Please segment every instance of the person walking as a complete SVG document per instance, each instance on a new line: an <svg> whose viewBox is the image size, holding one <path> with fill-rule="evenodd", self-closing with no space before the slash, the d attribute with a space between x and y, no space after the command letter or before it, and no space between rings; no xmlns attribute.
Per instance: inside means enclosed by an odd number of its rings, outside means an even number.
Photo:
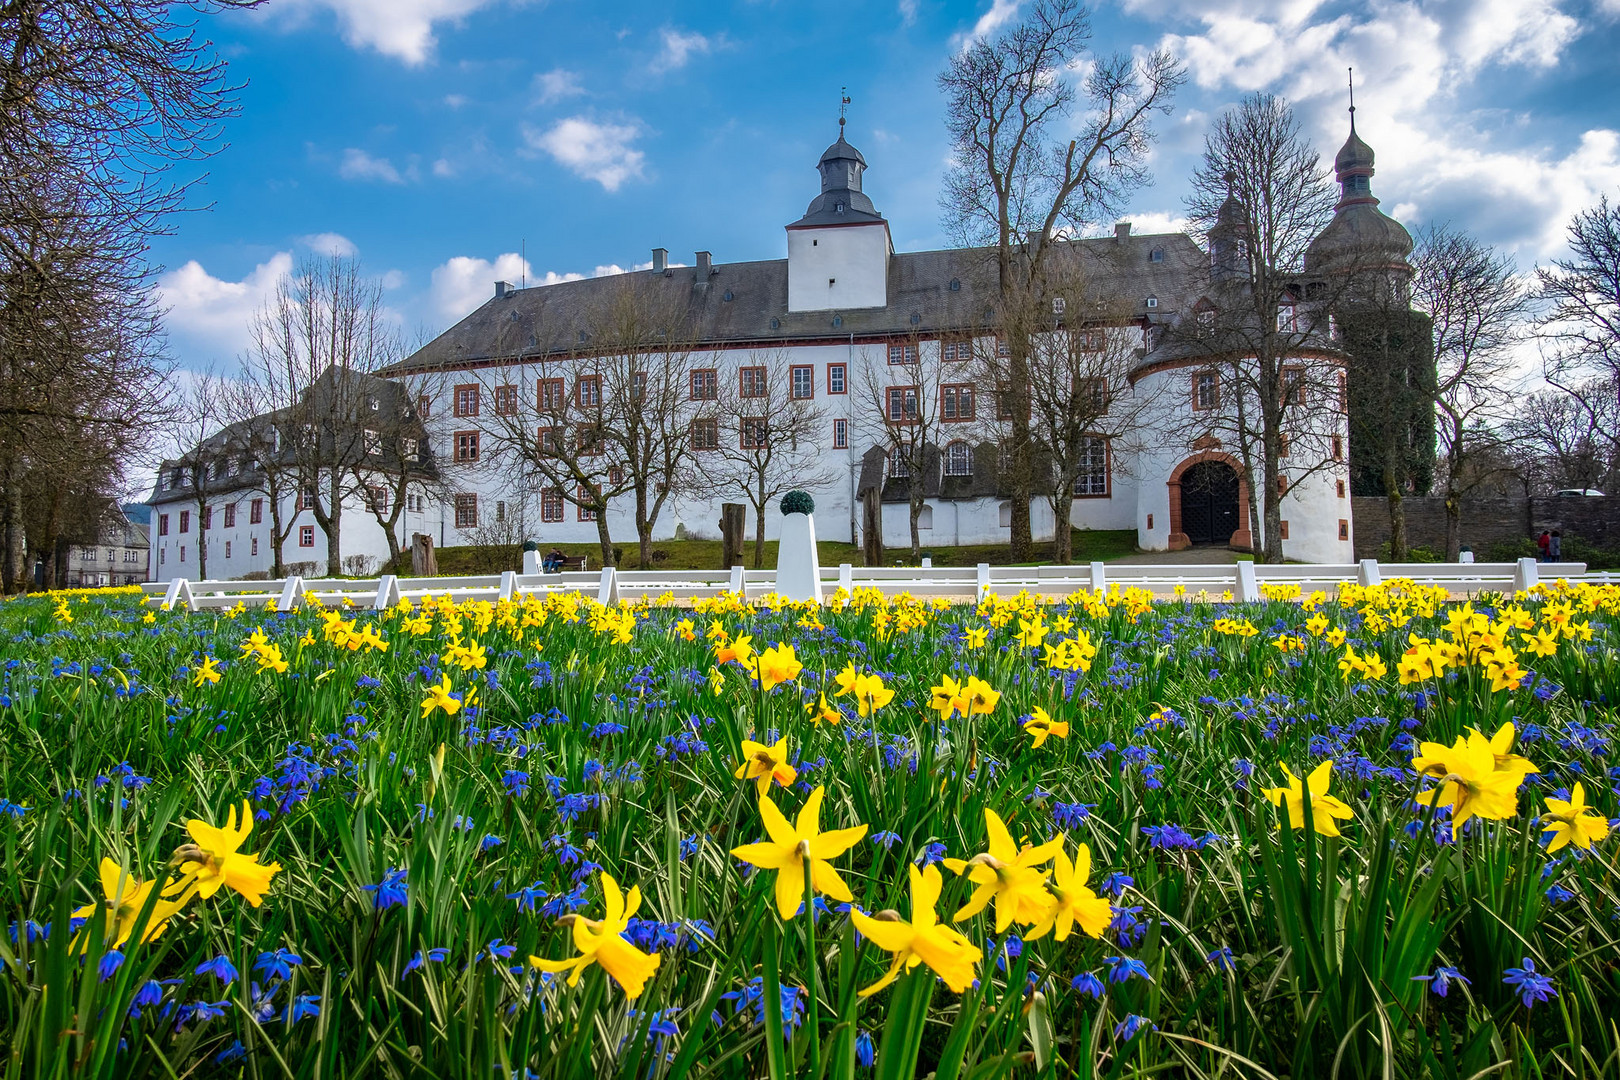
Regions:
<svg viewBox="0 0 1620 1080"><path fill-rule="evenodd" d="M1550 553L1551 537L1549 532L1545 530L1536 540L1539 554L1539 561L1544 563L1550 561Z"/></svg>
<svg viewBox="0 0 1620 1080"><path fill-rule="evenodd" d="M1555 563L1561 561L1561 532L1558 530L1553 530L1549 540L1549 561Z"/></svg>

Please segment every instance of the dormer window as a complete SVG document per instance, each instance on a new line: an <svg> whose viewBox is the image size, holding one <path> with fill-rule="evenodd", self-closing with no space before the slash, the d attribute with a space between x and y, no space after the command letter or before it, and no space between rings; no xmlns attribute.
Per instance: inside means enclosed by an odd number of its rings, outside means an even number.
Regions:
<svg viewBox="0 0 1620 1080"><path fill-rule="evenodd" d="M1164 257L1164 253L1163 249L1159 247L1154 247L1149 254L1149 261L1155 263L1162 262Z"/></svg>
<svg viewBox="0 0 1620 1080"><path fill-rule="evenodd" d="M844 203L838 201L835 205L835 213L843 214L844 210Z"/></svg>
<svg viewBox="0 0 1620 1080"><path fill-rule="evenodd" d="M1146 298L1145 303L1146 308L1150 310L1156 310L1158 306L1158 298L1155 296L1150 296Z"/></svg>

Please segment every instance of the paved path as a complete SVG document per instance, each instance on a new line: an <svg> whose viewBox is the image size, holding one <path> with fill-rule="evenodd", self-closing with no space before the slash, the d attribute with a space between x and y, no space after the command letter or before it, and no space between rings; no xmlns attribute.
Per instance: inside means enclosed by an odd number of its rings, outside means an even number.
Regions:
<svg viewBox="0 0 1620 1080"><path fill-rule="evenodd" d="M1199 546L1176 551L1144 552L1108 560L1112 564L1230 564L1236 562L1238 553L1227 548Z"/></svg>

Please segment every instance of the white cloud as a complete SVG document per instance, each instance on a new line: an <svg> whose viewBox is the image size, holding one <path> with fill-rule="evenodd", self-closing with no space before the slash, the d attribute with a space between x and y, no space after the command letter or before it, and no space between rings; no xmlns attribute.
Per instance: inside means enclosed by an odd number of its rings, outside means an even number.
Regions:
<svg viewBox="0 0 1620 1080"><path fill-rule="evenodd" d="M662 48L658 56L651 62L650 69L655 73L663 73L684 67L694 55L706 54L716 47L717 41L697 32L683 32L666 26L661 32Z"/></svg>
<svg viewBox="0 0 1620 1080"><path fill-rule="evenodd" d="M899 0L898 7L898 12L903 27L910 27L916 22L918 11L918 0Z"/></svg>
<svg viewBox="0 0 1620 1080"><path fill-rule="evenodd" d="M469 256L454 256L432 271L430 292L433 304L442 315L453 320L458 320L494 296L494 281L502 280L517 284L526 277L531 281L535 280L528 263L517 253L503 253L493 261Z"/></svg>
<svg viewBox="0 0 1620 1080"><path fill-rule="evenodd" d="M538 105L549 105L568 97L579 95L585 93L577 73L558 68L534 76L533 87Z"/></svg>
<svg viewBox="0 0 1620 1080"><path fill-rule="evenodd" d="M456 93L445 95L444 104L453 109L458 109L467 104L469 99L465 95Z"/></svg>
<svg viewBox="0 0 1620 1080"><path fill-rule="evenodd" d="M240 281L226 281L209 274L198 261L193 260L160 276L157 287L159 301L166 310L165 325L170 331L178 331L207 353L224 358L233 357L248 346L250 321L267 298L273 294L280 279L292 271L293 259L291 252L278 252L265 262L258 265Z"/></svg>
<svg viewBox="0 0 1620 1080"><path fill-rule="evenodd" d="M330 11L336 18L345 42L356 48L369 48L412 65L422 64L429 59L437 43L435 25L442 22L455 22L491 4L496 0L285 0L272 9L272 16L299 22L317 12Z"/></svg>
<svg viewBox="0 0 1620 1080"><path fill-rule="evenodd" d="M455 166L446 158L442 157L435 160L432 166L432 171L435 176L442 178L446 178L453 177L456 172Z"/></svg>
<svg viewBox="0 0 1620 1080"><path fill-rule="evenodd" d="M976 22L972 31L959 37L956 43L959 47L964 49L992 36L1003 26L1015 17L1022 0L992 0L991 6Z"/></svg>
<svg viewBox="0 0 1620 1080"><path fill-rule="evenodd" d="M333 232L323 232L304 236L299 239L301 243L317 254L327 256L337 256L352 258L358 254L358 247L343 235Z"/></svg>
<svg viewBox="0 0 1620 1080"><path fill-rule="evenodd" d="M630 145L642 133L635 123L619 124L601 123L577 116L561 120L544 132L525 124L521 130L530 148L543 151L581 177L598 182L607 191L616 191L627 179L642 178L645 154Z"/></svg>
<svg viewBox="0 0 1620 1080"><path fill-rule="evenodd" d="M344 179L355 180L370 180L396 184L404 183L404 179L392 163L386 158L377 158L358 148L348 148L343 151L343 156L338 172Z"/></svg>
<svg viewBox="0 0 1620 1080"><path fill-rule="evenodd" d="M393 290L402 287L408 279L406 273L397 269L390 269L384 273L380 279L381 286L387 290Z"/></svg>
<svg viewBox="0 0 1620 1080"><path fill-rule="evenodd" d="M1125 215L1119 221L1130 223L1133 234L1185 233L1189 227L1188 219L1180 213L1160 211L1145 211Z"/></svg>

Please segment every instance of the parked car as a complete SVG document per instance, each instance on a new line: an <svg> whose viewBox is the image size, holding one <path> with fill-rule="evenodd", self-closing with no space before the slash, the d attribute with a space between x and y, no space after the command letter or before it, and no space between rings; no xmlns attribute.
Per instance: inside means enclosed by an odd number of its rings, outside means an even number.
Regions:
<svg viewBox="0 0 1620 1080"><path fill-rule="evenodd" d="M1605 493L1597 489L1585 488L1578 489L1574 488L1556 490L1553 495L1560 497L1605 497Z"/></svg>

